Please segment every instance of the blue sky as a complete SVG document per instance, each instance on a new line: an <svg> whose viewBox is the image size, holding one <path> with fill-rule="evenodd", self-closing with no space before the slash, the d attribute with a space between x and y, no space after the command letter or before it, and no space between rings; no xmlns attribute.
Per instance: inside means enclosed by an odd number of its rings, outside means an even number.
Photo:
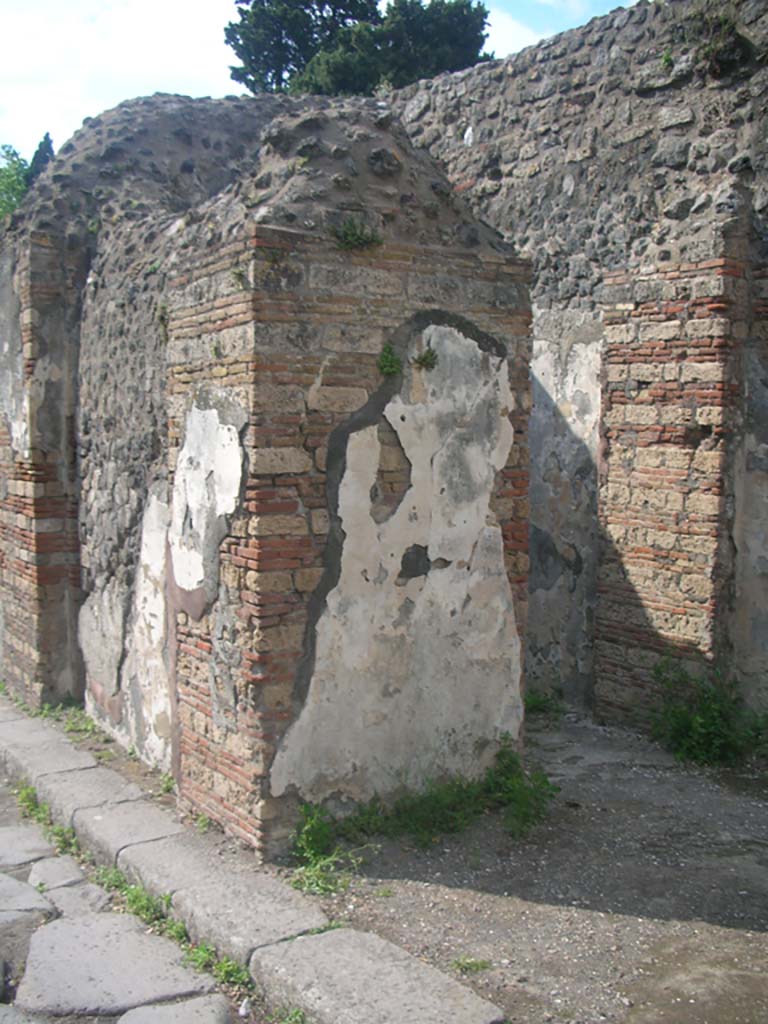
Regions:
<svg viewBox="0 0 768 1024"><path fill-rule="evenodd" d="M235 0L4 0L0 0L0 30L4 44L0 72L0 142L12 145L28 160L45 132L50 131L56 149L72 135L85 117L93 116L123 100L160 91L199 96L237 95L242 89L228 77L233 54L223 41L223 25L236 18ZM491 12L488 47L501 57L553 34L581 24L620 5L616 0L485 0Z"/></svg>

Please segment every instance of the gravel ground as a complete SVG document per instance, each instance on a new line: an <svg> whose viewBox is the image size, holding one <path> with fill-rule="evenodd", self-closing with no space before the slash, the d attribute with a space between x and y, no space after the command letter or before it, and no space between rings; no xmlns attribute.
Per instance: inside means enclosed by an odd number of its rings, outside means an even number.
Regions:
<svg viewBox="0 0 768 1024"><path fill-rule="evenodd" d="M332 919L380 934L446 972L460 976L480 994L501 1006L515 1024L619 1022L623 1024L764 1024L768 1019L768 788L763 777L726 778L682 767L655 745L631 733L567 719L560 722L536 722L528 731L528 762L541 766L561 789L546 820L524 840L513 840L502 831L497 815L488 815L463 835L442 840L427 852L394 840L366 852L365 863L345 894L317 898Z"/></svg>
<svg viewBox="0 0 768 1024"><path fill-rule="evenodd" d="M314 897L333 920L379 934L462 981L504 1009L510 1024L596 1024L601 1021L647 1024L766 1024L768 1017L768 784L765 774L722 775L684 767L644 737L565 716L562 720L531 718L527 730L527 763L541 767L561 789L546 818L525 840L512 840L493 813L460 836L447 837L425 852L404 841L388 841L366 850L364 862L345 893L332 897ZM162 804L174 804L173 796L163 792L162 779L100 736L73 737L113 768L144 787ZM243 1022L269 1024L272 1015L256 995ZM265 868L286 877L289 868ZM222 851L233 843L220 835Z"/></svg>

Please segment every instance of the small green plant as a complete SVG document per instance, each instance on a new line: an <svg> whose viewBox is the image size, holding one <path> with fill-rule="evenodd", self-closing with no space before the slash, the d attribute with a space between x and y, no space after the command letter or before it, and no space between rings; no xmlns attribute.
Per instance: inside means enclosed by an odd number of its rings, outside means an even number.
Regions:
<svg viewBox="0 0 768 1024"><path fill-rule="evenodd" d="M76 835L73 828L58 825L49 825L47 832L49 838L59 854L64 855L79 856L80 852L80 846Z"/></svg>
<svg viewBox="0 0 768 1024"><path fill-rule="evenodd" d="M679 759L701 764L730 764L753 754L768 752L768 714L759 715L744 705L736 681L724 679L717 671L707 678L694 678L685 667L669 658L662 658L654 668L654 675L661 688L661 702L653 717L652 724L654 736Z"/></svg>
<svg viewBox="0 0 768 1024"><path fill-rule="evenodd" d="M270 1024L309 1024L308 1019L303 1011L297 1008L287 1010L282 1010L277 1012L277 1014L270 1017Z"/></svg>
<svg viewBox="0 0 768 1024"><path fill-rule="evenodd" d="M77 735L92 737L100 734L101 732L97 725L84 709L79 707L73 707L68 709L64 712L63 723L65 732Z"/></svg>
<svg viewBox="0 0 768 1024"><path fill-rule="evenodd" d="M563 713L563 705L561 700L552 692L530 688L526 691L524 699L524 704L526 715L549 715L558 716Z"/></svg>
<svg viewBox="0 0 768 1024"><path fill-rule="evenodd" d="M167 914L167 901L161 897L154 896L141 886L135 885L128 885L123 891L125 902L125 907L128 912L138 917L145 923L149 925L158 925L165 921Z"/></svg>
<svg viewBox="0 0 768 1024"><path fill-rule="evenodd" d="M248 290L248 280L246 268L238 266L233 269L232 274L233 280L235 284L240 290Z"/></svg>
<svg viewBox="0 0 768 1024"><path fill-rule="evenodd" d="M477 959L469 957L461 956L453 960L450 965L452 969L464 975L476 974L491 969L493 965L491 961L483 959Z"/></svg>
<svg viewBox="0 0 768 1024"><path fill-rule="evenodd" d="M436 351L430 347L427 347L417 356L412 359L412 364L417 367L428 371L434 369L438 362L438 356Z"/></svg>
<svg viewBox="0 0 768 1024"><path fill-rule="evenodd" d="M210 818L201 812L195 819L195 827L200 834L205 834L212 828L212 822Z"/></svg>
<svg viewBox="0 0 768 1024"><path fill-rule="evenodd" d="M367 226L364 221L349 217L332 230L338 248L344 250L357 250L369 248L382 244L382 240L376 230Z"/></svg>
<svg viewBox="0 0 768 1024"><path fill-rule="evenodd" d="M35 789L32 786L26 785L20 788L16 795L16 802L23 817L34 817L37 813L39 809L38 797Z"/></svg>
<svg viewBox="0 0 768 1024"><path fill-rule="evenodd" d="M44 834L59 854L80 855L80 848L74 829L65 826L54 824L49 806L45 802L40 802L35 790L32 786L26 785L20 788L16 795L17 803L23 816L30 818L43 827Z"/></svg>
<svg viewBox="0 0 768 1024"><path fill-rule="evenodd" d="M173 792L175 788L175 780L172 774L166 773L161 776L160 785L160 789L163 794L169 794Z"/></svg>
<svg viewBox="0 0 768 1024"><path fill-rule="evenodd" d="M661 59L661 62L664 69L670 71L674 66L674 59L672 53L670 49L666 49Z"/></svg>
<svg viewBox="0 0 768 1024"><path fill-rule="evenodd" d="M219 984L233 986L239 988L248 987L252 984L248 969L243 965L228 957L220 957L213 966L212 971L214 977Z"/></svg>
<svg viewBox="0 0 768 1024"><path fill-rule="evenodd" d="M163 933L165 936L181 945L186 945L189 941L189 936L185 924L180 920L173 918L167 918L163 928Z"/></svg>
<svg viewBox="0 0 768 1024"><path fill-rule="evenodd" d="M381 887L375 891L375 896L382 898L391 898L395 895L394 890L390 887Z"/></svg>
<svg viewBox="0 0 768 1024"><path fill-rule="evenodd" d="M0 682L0 695L4 696L8 694L7 686L4 682Z"/></svg>
<svg viewBox="0 0 768 1024"><path fill-rule="evenodd" d="M184 962L195 969L203 971L210 971L213 967L217 960L216 948L209 944L202 943L200 944L191 946L185 951Z"/></svg>
<svg viewBox="0 0 768 1024"><path fill-rule="evenodd" d="M402 372L402 360L395 352L391 344L387 342L384 346L380 354L377 364L378 369L381 374L386 377L395 376Z"/></svg>
<svg viewBox="0 0 768 1024"><path fill-rule="evenodd" d="M94 870L93 875L95 882L107 890L113 892L124 893L129 885L128 879L120 870L114 867L104 866L99 866Z"/></svg>
<svg viewBox="0 0 768 1024"><path fill-rule="evenodd" d="M349 854L343 852L337 848L327 856L319 857L297 868L294 872L291 882L292 886L303 893L315 895L331 895L347 891L351 881L350 865L354 863Z"/></svg>

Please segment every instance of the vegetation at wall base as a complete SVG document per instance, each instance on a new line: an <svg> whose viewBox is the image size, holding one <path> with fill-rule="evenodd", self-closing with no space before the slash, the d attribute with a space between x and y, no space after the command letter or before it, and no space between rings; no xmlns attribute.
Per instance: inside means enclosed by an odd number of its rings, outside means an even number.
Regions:
<svg viewBox="0 0 768 1024"><path fill-rule="evenodd" d="M423 792L405 794L388 807L376 797L361 806L352 814L340 819L334 818L327 809L311 804L302 805L300 823L295 833L293 851L300 866L294 874L293 885L305 891L318 893L340 891L334 885L340 869L355 867L350 858L359 860L364 846L346 852L341 843L365 844L375 837L410 837L419 847L428 848L443 835L462 831L487 811L501 810L503 827L516 838L524 837L545 814L549 803L558 791L540 771L525 772L510 739L506 737L492 764L479 780L456 777L429 784Z"/></svg>
<svg viewBox="0 0 768 1024"><path fill-rule="evenodd" d="M753 755L768 755L768 714L758 714L747 707L742 699L737 681L727 679L715 671L708 677L693 677L683 665L666 656L654 667L654 675L661 688L661 703L653 715L652 726L654 736L680 760L705 765L730 765Z"/></svg>
<svg viewBox="0 0 768 1024"><path fill-rule="evenodd" d="M564 705L560 697L553 692L529 687L524 696L524 706L526 715L544 715L558 717L564 713Z"/></svg>

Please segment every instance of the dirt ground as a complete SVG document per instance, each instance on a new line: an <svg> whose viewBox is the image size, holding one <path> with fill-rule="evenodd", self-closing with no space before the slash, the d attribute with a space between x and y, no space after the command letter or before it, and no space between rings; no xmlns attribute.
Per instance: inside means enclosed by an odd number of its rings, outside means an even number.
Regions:
<svg viewBox="0 0 768 1024"><path fill-rule="evenodd" d="M393 840L372 853L345 895L318 899L333 920L378 933L426 961L455 976L504 1009L514 1024L621 1022L625 1024L766 1024L768 1017L768 795L764 777L724 777L678 765L671 756L640 736L567 718L558 722L536 720L528 729L528 761L541 767L562 788L546 820L523 841L510 839L493 814L465 834L443 840L426 852ZM490 962L484 969L466 971L473 961Z"/></svg>
<svg viewBox="0 0 768 1024"><path fill-rule="evenodd" d="M535 716L527 723L527 764L540 767L561 788L545 820L523 840L513 840L502 829L497 815L489 813L463 835L446 837L426 852L400 839L366 849L364 862L345 894L315 898L333 921L378 933L463 982L502 1008L511 1024L599 1024L766 1024L768 1020L768 779L764 773L722 774L684 767L650 741L627 731L600 727L571 715L560 719ZM164 804L174 805L173 795L163 792L162 779L113 744L96 737L78 737L103 763L131 777ZM263 1024L272 1018L256 995L244 1019ZM268 868L285 878L289 868ZM222 848L232 843L220 835Z"/></svg>

